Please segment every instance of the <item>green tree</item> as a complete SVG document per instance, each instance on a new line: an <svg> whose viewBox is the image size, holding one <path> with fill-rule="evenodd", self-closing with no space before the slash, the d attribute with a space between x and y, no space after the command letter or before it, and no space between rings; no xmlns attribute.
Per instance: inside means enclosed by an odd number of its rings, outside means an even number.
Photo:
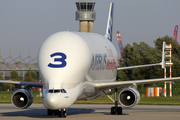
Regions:
<svg viewBox="0 0 180 120"><path fill-rule="evenodd" d="M1 89L5 86L3 84L0 84L0 89ZM0 80L4 80L4 79L1 75L0 73Z"/></svg>
<svg viewBox="0 0 180 120"><path fill-rule="evenodd" d="M29 76L30 76L34 79L37 79L37 73L33 71L30 69L25 73L25 78Z"/></svg>
<svg viewBox="0 0 180 120"><path fill-rule="evenodd" d="M172 63L173 61L172 70L172 75L173 77L177 77L180 76L180 53L180 47L179 43L175 42L172 38L173 37L165 36L164 37L160 37L155 40L154 39L155 46L154 48L149 46L145 43L144 42L140 42L140 44L135 43L134 42L132 46L129 44L127 44L124 50L123 55L123 62L119 62L121 67L126 66L131 66L138 65L149 64L160 63L162 59L162 44L164 40L167 44L172 43ZM162 78L164 77L163 68L162 70L161 66L155 66L151 67L148 67L132 69L128 70L118 71L118 79L121 80L138 80L145 79ZM169 69L167 69L167 76L169 76Z"/></svg>
<svg viewBox="0 0 180 120"><path fill-rule="evenodd" d="M13 85L4 84L0 84L0 88L1 90L4 89L2 90L12 89L13 87ZM4 80L4 79L1 75L0 73L0 80Z"/></svg>
<svg viewBox="0 0 180 120"><path fill-rule="evenodd" d="M34 80L33 77L29 76L27 77L26 77L24 81L29 82L35 82L35 78Z"/></svg>
<svg viewBox="0 0 180 120"><path fill-rule="evenodd" d="M2 61L0 61L0 64L6 64Z"/></svg>
<svg viewBox="0 0 180 120"><path fill-rule="evenodd" d="M156 48L153 48L149 46L145 43L144 42L140 42L140 44L134 43L133 42L133 46L132 46L128 44L126 46L123 53L123 62L119 64L121 65L119 66L127 66L142 65L147 64L160 63L161 61L161 51ZM158 78L158 77L162 78L163 76L163 71L160 66L154 66L152 67L138 68L134 69L119 71L118 70L118 75L120 80L136 80L147 79Z"/></svg>
<svg viewBox="0 0 180 120"><path fill-rule="evenodd" d="M11 71L11 78L14 80L20 80L20 77L17 71L15 70L13 71Z"/></svg>
<svg viewBox="0 0 180 120"><path fill-rule="evenodd" d="M155 46L155 48L159 49L157 50L162 50L162 44L165 40L166 44L170 44L171 42L172 46L172 55L177 58L180 59L180 47L179 43L174 40L173 39L173 38L168 36L167 34L166 36L162 37L157 38L159 39L154 40Z"/></svg>
<svg viewBox="0 0 180 120"><path fill-rule="evenodd" d="M38 82L42 82L40 74L39 75L39 76L37 80Z"/></svg>
<svg viewBox="0 0 180 120"><path fill-rule="evenodd" d="M21 61L17 61L14 63L18 64L22 64L22 62Z"/></svg>
<svg viewBox="0 0 180 120"><path fill-rule="evenodd" d="M166 36L162 37L161 38L159 37L158 39L154 40L155 46L157 49L162 50L162 44L164 40L167 44L170 44L171 42L172 48L172 64L173 62L172 69L172 75L173 77L177 77L180 76L180 71L179 73L180 69L180 47L179 43L172 39L172 37ZM167 76L169 76L169 69L167 69Z"/></svg>
<svg viewBox="0 0 180 120"><path fill-rule="evenodd" d="M0 80L4 80L4 79L1 75L0 73Z"/></svg>

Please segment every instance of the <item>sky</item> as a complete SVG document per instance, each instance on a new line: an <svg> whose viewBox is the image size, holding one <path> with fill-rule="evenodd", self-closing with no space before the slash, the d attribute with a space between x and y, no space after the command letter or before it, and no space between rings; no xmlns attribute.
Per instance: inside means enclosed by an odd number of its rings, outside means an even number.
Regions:
<svg viewBox="0 0 180 120"><path fill-rule="evenodd" d="M23 59L29 56L29 50L31 58L36 58L40 47L44 40L54 33L61 31L79 31L79 21L75 21L75 13L77 9L75 3L80 0L12 0L0 0L0 45L1 55L5 60L10 54L10 49L13 58L19 57L19 50ZM164 37L166 35L173 37L174 29L175 25L180 25L180 0L94 0L95 3L96 19L94 22L94 33L105 35L106 28L108 15L109 7L110 2L114 2L114 9L113 32L113 43L118 51L119 50L116 35L116 31L120 31L123 43L123 47L129 43L131 45L135 42L139 44L142 41L146 43L150 46L154 47L154 43L153 41L160 37ZM179 33L177 41L180 42L180 35Z"/></svg>

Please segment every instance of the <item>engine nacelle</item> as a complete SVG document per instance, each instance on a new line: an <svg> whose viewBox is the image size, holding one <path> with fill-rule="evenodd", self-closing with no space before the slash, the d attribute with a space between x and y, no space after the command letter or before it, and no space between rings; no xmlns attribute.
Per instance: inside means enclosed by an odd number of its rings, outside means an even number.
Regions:
<svg viewBox="0 0 180 120"><path fill-rule="evenodd" d="M126 88L122 90L119 94L119 100L120 104L124 107L132 107L139 103L140 99L140 94L139 93L136 89L132 88Z"/></svg>
<svg viewBox="0 0 180 120"><path fill-rule="evenodd" d="M16 91L15 91L12 96L11 99L12 104L15 106L15 107L24 109L30 106L33 102L33 96L30 91L29 91L25 89L20 89Z"/></svg>

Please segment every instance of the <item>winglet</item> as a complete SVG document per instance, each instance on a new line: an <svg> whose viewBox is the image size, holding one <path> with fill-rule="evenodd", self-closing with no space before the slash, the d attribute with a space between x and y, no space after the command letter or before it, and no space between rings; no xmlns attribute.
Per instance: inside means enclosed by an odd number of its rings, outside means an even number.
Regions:
<svg viewBox="0 0 180 120"><path fill-rule="evenodd" d="M109 14L107 24L106 32L105 37L111 41L112 41L112 34L113 20L113 10L114 6L113 8L114 4L115 3L110 3Z"/></svg>
<svg viewBox="0 0 180 120"><path fill-rule="evenodd" d="M163 42L162 51L162 60L161 65L163 70L166 66L165 57L165 42Z"/></svg>

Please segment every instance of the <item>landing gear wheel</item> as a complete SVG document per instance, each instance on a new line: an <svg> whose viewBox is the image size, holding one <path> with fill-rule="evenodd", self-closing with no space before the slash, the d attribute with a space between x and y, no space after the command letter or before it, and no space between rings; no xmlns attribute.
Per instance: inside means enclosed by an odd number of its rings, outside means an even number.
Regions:
<svg viewBox="0 0 180 120"><path fill-rule="evenodd" d="M53 115L53 113L54 111L50 109L47 109L47 114L49 115Z"/></svg>
<svg viewBox="0 0 180 120"><path fill-rule="evenodd" d="M61 109L63 110L59 111L59 117L61 117L66 118L67 114L65 110Z"/></svg>
<svg viewBox="0 0 180 120"><path fill-rule="evenodd" d="M111 107L111 114L113 115L118 114L116 115L121 115L122 113L122 107L118 107L118 98L117 94L118 92L116 87L115 90L115 107Z"/></svg>
<svg viewBox="0 0 180 120"><path fill-rule="evenodd" d="M111 113L112 115L116 114L115 107L111 107Z"/></svg>
<svg viewBox="0 0 180 120"><path fill-rule="evenodd" d="M122 107L117 107L119 108L114 107L111 107L111 114L113 115L118 114L116 115L121 115L122 113Z"/></svg>
<svg viewBox="0 0 180 120"><path fill-rule="evenodd" d="M62 113L60 109L58 115L60 117L62 117Z"/></svg>
<svg viewBox="0 0 180 120"><path fill-rule="evenodd" d="M117 113L118 115L122 115L122 107L118 107L117 109Z"/></svg>
<svg viewBox="0 0 180 120"><path fill-rule="evenodd" d="M65 118L66 118L67 114L66 111L63 111L63 113L62 117Z"/></svg>
<svg viewBox="0 0 180 120"><path fill-rule="evenodd" d="M59 110L54 110L54 115L59 115Z"/></svg>

